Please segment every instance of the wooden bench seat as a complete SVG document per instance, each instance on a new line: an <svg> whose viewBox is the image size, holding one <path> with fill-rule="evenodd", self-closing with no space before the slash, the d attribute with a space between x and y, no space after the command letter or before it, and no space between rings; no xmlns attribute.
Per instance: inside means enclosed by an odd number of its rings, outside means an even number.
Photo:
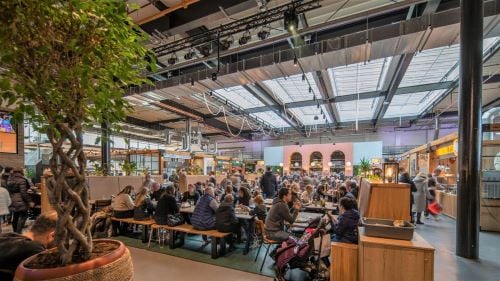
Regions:
<svg viewBox="0 0 500 281"><path fill-rule="evenodd" d="M112 217L111 220L113 221L131 224L134 225L142 225L143 227L142 240L143 244L148 242L148 233L150 226L151 226L156 223L153 219L141 220L135 220L132 218L118 218Z"/></svg>
<svg viewBox="0 0 500 281"><path fill-rule="evenodd" d="M188 233L189 234L205 235L211 237L211 256L214 260L219 256L225 255L226 249L226 245L225 238L232 233L226 233L215 230L200 230L194 229L193 225L185 224L180 225L172 227L165 225L161 227L169 231L169 247L172 249L176 248L175 241L175 232L182 233L179 235L180 243L176 246L180 246L184 245L184 234ZM217 247L219 243L220 250L218 254Z"/></svg>

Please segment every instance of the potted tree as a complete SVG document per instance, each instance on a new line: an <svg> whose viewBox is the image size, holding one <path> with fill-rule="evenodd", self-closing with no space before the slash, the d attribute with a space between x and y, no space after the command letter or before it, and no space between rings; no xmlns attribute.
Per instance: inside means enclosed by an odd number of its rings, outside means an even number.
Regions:
<svg viewBox="0 0 500 281"><path fill-rule="evenodd" d="M126 176L130 176L137 168L137 166L135 162L126 160L125 161L122 165L121 163L121 168L125 174Z"/></svg>
<svg viewBox="0 0 500 281"><path fill-rule="evenodd" d="M369 174L368 173L371 169L371 164L369 160L364 157L361 160L360 158L359 166L359 170L360 170L362 175L365 177Z"/></svg>
<svg viewBox="0 0 500 281"><path fill-rule="evenodd" d="M120 242L111 240L92 241L89 225L90 212L85 174L87 161L83 149L83 131L86 125L99 124L116 124L125 117L130 106L123 98L124 90L127 86L145 83L141 75L149 64L145 59L149 54L145 46L146 35L128 18L126 1L106 0L48 0L44 1L2 1L2 12L0 16L0 95L2 103L15 104L17 109L13 117L18 120L26 118L36 125L36 129L46 134L53 149L50 161L50 171L52 175L48 180L48 193L51 203L58 215L55 238L56 248L30 258L21 264L16 273L16 280L89 280L97 278L101 280L116 280L117 273L121 280L132 280L131 260L127 249Z"/></svg>

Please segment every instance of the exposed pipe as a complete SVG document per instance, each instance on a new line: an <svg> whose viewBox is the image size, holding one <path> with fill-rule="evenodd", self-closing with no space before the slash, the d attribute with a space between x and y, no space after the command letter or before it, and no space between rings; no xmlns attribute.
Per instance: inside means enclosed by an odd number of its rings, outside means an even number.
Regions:
<svg viewBox="0 0 500 281"><path fill-rule="evenodd" d="M191 5L200 1L201 0L182 0L182 2L178 4L172 6L158 13L143 19L137 22L136 23L136 24L141 25L152 21L162 17L177 10L182 8L186 9L189 5Z"/></svg>
<svg viewBox="0 0 500 281"><path fill-rule="evenodd" d="M435 127L433 140L437 140L439 137L440 125L440 121L439 116L436 116L435 121Z"/></svg>

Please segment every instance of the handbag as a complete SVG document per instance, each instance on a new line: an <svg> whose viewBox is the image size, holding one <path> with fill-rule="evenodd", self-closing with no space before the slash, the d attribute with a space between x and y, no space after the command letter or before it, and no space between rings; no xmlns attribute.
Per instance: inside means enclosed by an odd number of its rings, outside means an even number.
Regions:
<svg viewBox="0 0 500 281"><path fill-rule="evenodd" d="M167 217L167 225L173 227L173 226L177 226L183 224L184 224L184 217L179 213L175 214L169 214Z"/></svg>

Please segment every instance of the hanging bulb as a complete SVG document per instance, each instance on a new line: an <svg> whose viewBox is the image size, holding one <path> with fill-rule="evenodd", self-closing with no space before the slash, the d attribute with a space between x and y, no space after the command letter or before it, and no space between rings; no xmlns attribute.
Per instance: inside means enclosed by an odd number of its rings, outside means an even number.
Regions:
<svg viewBox="0 0 500 281"><path fill-rule="evenodd" d="M306 76L303 72L302 77L302 81L305 81L306 80Z"/></svg>
<svg viewBox="0 0 500 281"><path fill-rule="evenodd" d="M298 61L297 57L294 57L294 66L297 66L298 65Z"/></svg>

